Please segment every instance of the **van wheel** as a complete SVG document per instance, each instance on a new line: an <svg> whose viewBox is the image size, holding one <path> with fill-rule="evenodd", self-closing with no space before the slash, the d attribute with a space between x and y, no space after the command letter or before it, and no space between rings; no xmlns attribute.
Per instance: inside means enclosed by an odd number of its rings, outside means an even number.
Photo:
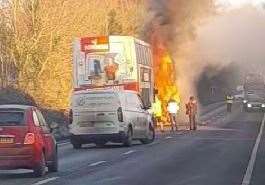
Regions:
<svg viewBox="0 0 265 185"><path fill-rule="evenodd" d="M58 172L58 158L57 149L55 153L54 156L55 154L53 161L48 167L48 171L51 172Z"/></svg>
<svg viewBox="0 0 265 185"><path fill-rule="evenodd" d="M139 140L144 144L148 144L153 142L155 138L155 129L154 128L150 123L149 128L146 138Z"/></svg>
<svg viewBox="0 0 265 185"><path fill-rule="evenodd" d="M74 149L81 149L82 145L81 143L75 143L77 142L73 143L72 144Z"/></svg>
<svg viewBox="0 0 265 185"><path fill-rule="evenodd" d="M132 146L132 136L133 134L131 126L128 130L126 137L123 143L124 146L128 147Z"/></svg>
<svg viewBox="0 0 265 185"><path fill-rule="evenodd" d="M75 138L73 137L75 136L71 135L70 140L71 144L72 144L74 149L80 149L82 146L82 144L78 142L79 141Z"/></svg>
<svg viewBox="0 0 265 185"><path fill-rule="evenodd" d="M45 175L46 169L46 163L44 154L42 151L39 163L33 170L34 172L34 176L37 177L41 177Z"/></svg>

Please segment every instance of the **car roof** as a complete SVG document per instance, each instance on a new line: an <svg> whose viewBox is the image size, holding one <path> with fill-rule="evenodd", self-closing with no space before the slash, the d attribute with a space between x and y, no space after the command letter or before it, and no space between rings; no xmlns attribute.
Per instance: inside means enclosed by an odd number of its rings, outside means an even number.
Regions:
<svg viewBox="0 0 265 185"><path fill-rule="evenodd" d="M91 89L87 90L84 90L76 91L75 90L74 95L84 94L93 93L129 93L138 94L138 92L130 90L123 90L107 89L98 89L100 90L96 89Z"/></svg>
<svg viewBox="0 0 265 185"><path fill-rule="evenodd" d="M26 110L34 107L35 106L26 105L12 104L6 104L4 105L0 105L0 109L21 109Z"/></svg>

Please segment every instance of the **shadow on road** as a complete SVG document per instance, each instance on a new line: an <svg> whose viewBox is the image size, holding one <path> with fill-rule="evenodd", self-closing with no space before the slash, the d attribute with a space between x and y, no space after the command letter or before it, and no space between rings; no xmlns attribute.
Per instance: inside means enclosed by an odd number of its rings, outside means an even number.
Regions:
<svg viewBox="0 0 265 185"><path fill-rule="evenodd" d="M12 170L12 171L7 172L6 170L4 173L0 171L0 178L1 180L14 179L22 179L35 178L33 172L28 171L26 172L18 172L14 173L16 172Z"/></svg>
<svg viewBox="0 0 265 185"><path fill-rule="evenodd" d="M127 147L122 145L124 144L107 143L106 145L102 146L97 146L93 144L89 145L86 145L82 146L82 148L78 150L86 150L91 149L95 150L108 149L122 148L126 148L130 149L131 147ZM138 143L133 143L132 147L136 146L139 146L144 144Z"/></svg>

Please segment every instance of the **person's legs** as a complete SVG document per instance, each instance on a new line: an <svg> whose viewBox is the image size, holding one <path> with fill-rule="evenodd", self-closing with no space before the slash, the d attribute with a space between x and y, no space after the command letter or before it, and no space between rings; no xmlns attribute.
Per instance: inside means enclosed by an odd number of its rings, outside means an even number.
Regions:
<svg viewBox="0 0 265 185"><path fill-rule="evenodd" d="M231 112L232 110L231 111L232 107L232 104L231 103L227 103L227 112Z"/></svg>
<svg viewBox="0 0 265 185"><path fill-rule="evenodd" d="M174 121L173 114L170 113L169 115L170 119L171 129L171 131L174 131Z"/></svg>
<svg viewBox="0 0 265 185"><path fill-rule="evenodd" d="M160 126L161 133L162 132L164 131L164 126L162 121L160 117L157 118L157 119Z"/></svg>
<svg viewBox="0 0 265 185"><path fill-rule="evenodd" d="M196 118L196 114L195 116L194 114L193 119L194 130L197 130L197 125Z"/></svg>
<svg viewBox="0 0 265 185"><path fill-rule="evenodd" d="M189 120L190 130L192 130L192 117L193 116L189 115Z"/></svg>
<svg viewBox="0 0 265 185"><path fill-rule="evenodd" d="M196 120L194 119L196 119L195 116L196 115L191 115L189 116L190 120L190 130L196 130Z"/></svg>
<svg viewBox="0 0 265 185"><path fill-rule="evenodd" d="M158 124L156 117L153 115L152 118L153 123L155 128L157 128Z"/></svg>
<svg viewBox="0 0 265 185"><path fill-rule="evenodd" d="M176 114L174 114L173 118L175 130L177 131L178 130L177 121Z"/></svg>

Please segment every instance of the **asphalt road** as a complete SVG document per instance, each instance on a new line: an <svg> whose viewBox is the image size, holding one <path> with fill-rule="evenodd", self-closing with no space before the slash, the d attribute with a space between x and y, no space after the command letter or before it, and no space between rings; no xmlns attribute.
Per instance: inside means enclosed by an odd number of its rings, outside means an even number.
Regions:
<svg viewBox="0 0 265 185"><path fill-rule="evenodd" d="M201 126L198 131L181 131L175 134L164 133L159 135L154 143L147 145L142 145L136 142L134 146L130 148L122 147L119 145L108 145L103 148L97 148L92 145L89 145L79 150L73 150L70 144L66 143L60 145L59 149L60 167L60 172L49 174L43 178L33 178L30 171L0 171L0 184L3 185L72 185L249 185L265 185L265 135L260 130L264 115L261 113L242 113L239 108L235 108L232 114L220 113L211 117L206 126ZM250 182L244 184L242 179L248 179ZM257 145L257 154L253 149ZM260 142L257 142L258 135L260 135Z"/></svg>

